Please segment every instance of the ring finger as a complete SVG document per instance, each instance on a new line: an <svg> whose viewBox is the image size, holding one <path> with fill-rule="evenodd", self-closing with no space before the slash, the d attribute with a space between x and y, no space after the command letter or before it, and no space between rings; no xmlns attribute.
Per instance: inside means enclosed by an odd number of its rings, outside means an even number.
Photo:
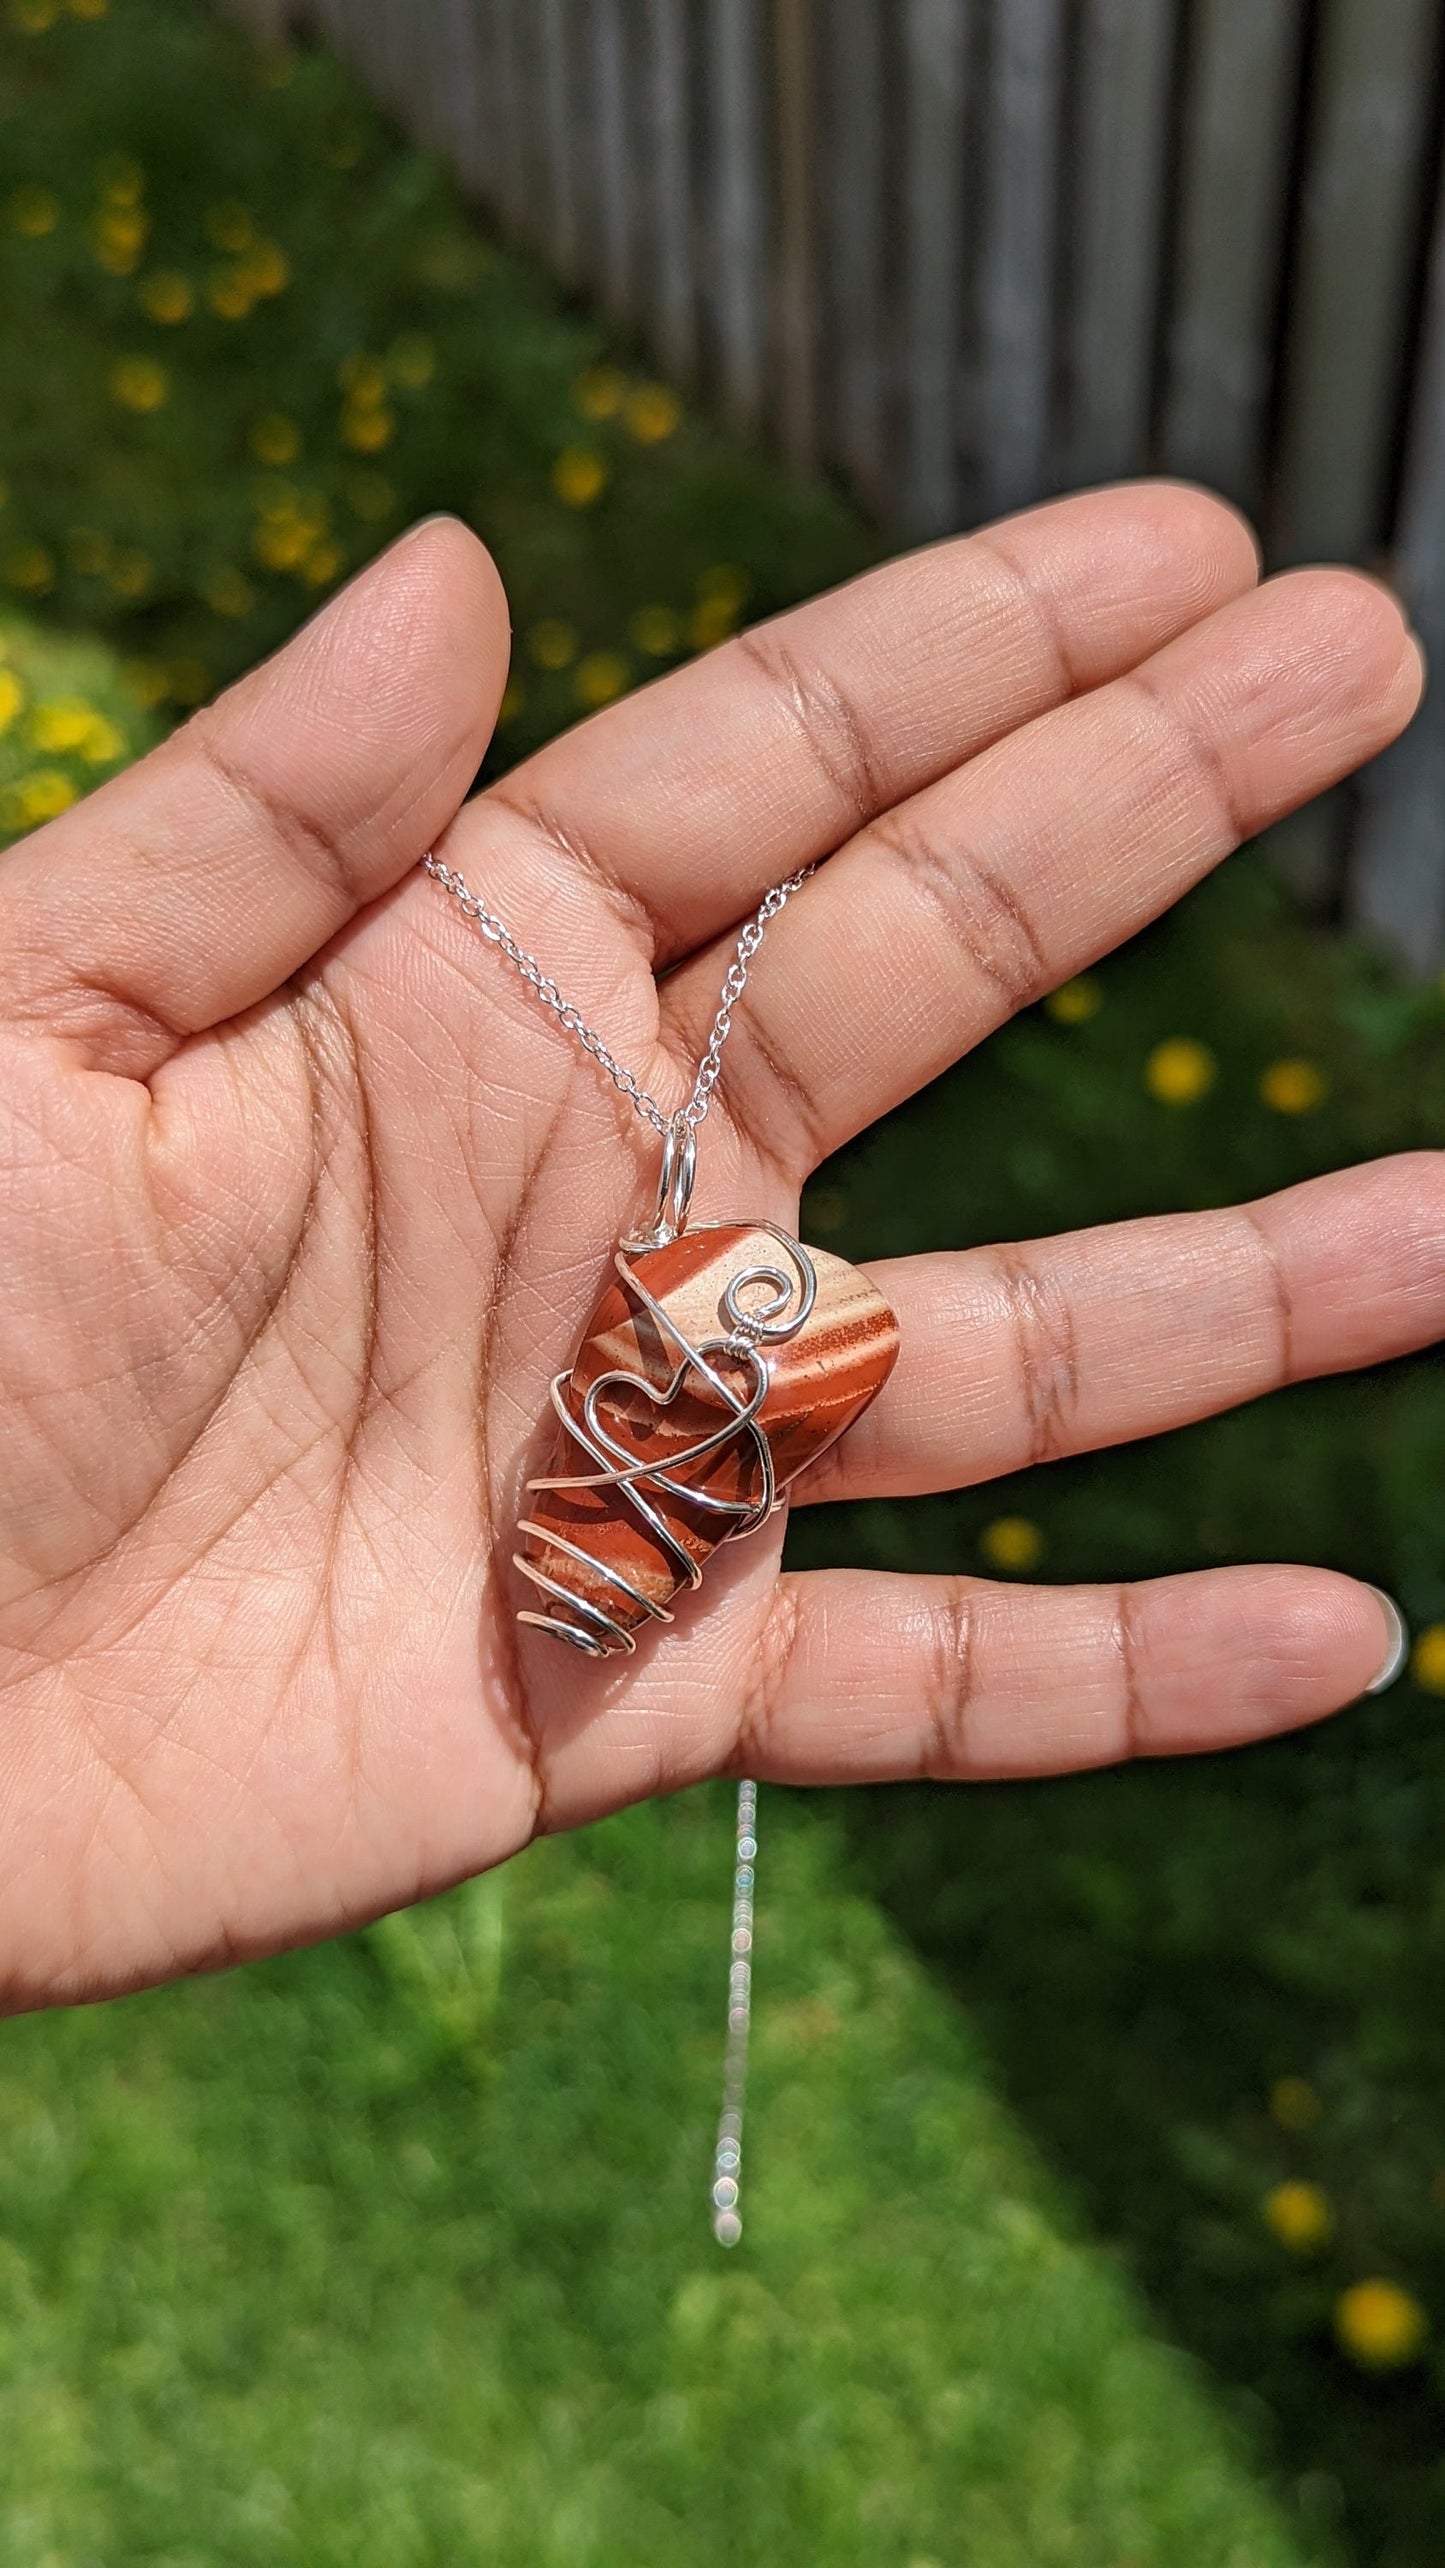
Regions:
<svg viewBox="0 0 1445 2568"><path fill-rule="evenodd" d="M1178 1427L1298 1380L1385 1361L1434 1342L1445 1328L1445 1154L1415 1152L1309 1181L1248 1206L1107 1225L1054 1239L890 1262L869 1270L898 1312L903 1335L899 1364L875 1406L795 1487L794 1502L914 1494L972 1484L1031 1465Z"/></svg>

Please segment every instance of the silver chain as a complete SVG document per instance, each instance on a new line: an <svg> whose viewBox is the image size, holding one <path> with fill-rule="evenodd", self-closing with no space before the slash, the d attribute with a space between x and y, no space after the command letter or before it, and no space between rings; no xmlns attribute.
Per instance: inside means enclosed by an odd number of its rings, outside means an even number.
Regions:
<svg viewBox="0 0 1445 2568"><path fill-rule="evenodd" d="M814 869L810 864L771 888L739 936L721 991L712 1029L685 1107L670 1115L615 1056L554 981L456 871L429 851L421 860L424 869L450 894L487 943L497 946L534 993L674 1152L681 1137L693 1135L707 1114L736 1007L746 987L749 969L770 923ZM751 2016L757 1785L745 1778L738 1791L723 2096L714 2155L710 2200L713 2233L720 2245L731 2247L741 2239L741 2161Z"/></svg>
<svg viewBox="0 0 1445 2568"><path fill-rule="evenodd" d="M682 1128L693 1133L706 1116L719 1075L722 1052L731 1031L733 1012L746 987L750 967L770 923L815 868L810 864L772 887L739 936L721 991L709 1039L700 1061L686 1106L670 1114L617 1058L542 967L454 869L429 852L421 860L423 868L452 897L486 942L497 947L535 994L660 1136Z"/></svg>
<svg viewBox="0 0 1445 2568"><path fill-rule="evenodd" d="M742 2144L750 2030L755 1869L757 1853L757 1784L749 1778L739 1783L736 1819L736 1845L722 2107L718 2126L710 2200L714 2235L722 2246L735 2246L743 2235L740 2208Z"/></svg>

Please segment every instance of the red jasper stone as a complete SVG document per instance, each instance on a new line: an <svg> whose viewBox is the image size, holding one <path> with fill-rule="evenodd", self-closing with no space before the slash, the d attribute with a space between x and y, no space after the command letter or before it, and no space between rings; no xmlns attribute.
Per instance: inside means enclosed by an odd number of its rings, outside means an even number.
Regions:
<svg viewBox="0 0 1445 2568"><path fill-rule="evenodd" d="M543 1480L640 1465L677 1483L661 1490L649 1475L632 1484L672 1539L662 1540L623 1485L528 1489L518 1565L542 1574L526 1614L593 1655L609 1655L689 1583L685 1560L701 1568L719 1542L741 1528L767 1497L765 1468L755 1437L736 1418L757 1383L750 1358L724 1347L735 1326L723 1302L730 1283L761 1267L788 1281L788 1313L801 1306L797 1247L761 1225L702 1225L663 1245L622 1252L638 1293L621 1275L603 1291L561 1398L568 1415L585 1428L584 1402L593 1394L592 1425L626 1457L597 1457L560 1425ZM899 1349L898 1321L882 1295L856 1268L824 1251L807 1249L817 1285L811 1311L793 1335L757 1347L768 1380L754 1423L768 1445L778 1495L861 1415L889 1377ZM744 1314L782 1295L778 1282L737 1287ZM728 1501L731 1515L700 1503L709 1498ZM692 1358L701 1353L714 1382Z"/></svg>

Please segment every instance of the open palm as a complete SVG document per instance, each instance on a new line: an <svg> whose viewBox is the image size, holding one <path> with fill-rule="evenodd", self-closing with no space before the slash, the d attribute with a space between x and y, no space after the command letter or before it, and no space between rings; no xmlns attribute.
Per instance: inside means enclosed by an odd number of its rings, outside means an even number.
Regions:
<svg viewBox="0 0 1445 2568"><path fill-rule="evenodd" d="M463 809L505 677L506 607L481 546L450 522L417 529L264 667L130 773L0 859L0 1803L5 1831L0 1950L13 2003L90 1995L335 1930L508 1856L531 1836L728 1767L795 1781L1020 1773L1221 1744L1302 1722L1352 1699L1380 1670L1392 1633L1371 1589L1310 1568L1217 1571L1101 1591L780 1569L777 1526L719 1557L703 1593L629 1659L593 1665L516 1625L511 1533L553 1372L568 1363L614 1243L651 1205L656 1140L416 864L436 843L668 1105L686 1095L732 934L772 880L826 857L758 958L704 1137L695 1213L796 1221L799 1186L817 1161L1020 1008L1147 921L1238 841L1382 748L1414 707L1419 658L1389 597L1348 573L1308 572L1257 589L1253 546L1230 512L1196 492L1145 486L1071 500L901 562L734 642L575 730ZM1436 1162L1414 1157L1316 1182L1260 1205L880 1268L903 1327L903 1358L876 1408L797 1488L796 1499L931 1490L1173 1425L1302 1375L1376 1360L1433 1338L1445 1312L1445 1194Z"/></svg>

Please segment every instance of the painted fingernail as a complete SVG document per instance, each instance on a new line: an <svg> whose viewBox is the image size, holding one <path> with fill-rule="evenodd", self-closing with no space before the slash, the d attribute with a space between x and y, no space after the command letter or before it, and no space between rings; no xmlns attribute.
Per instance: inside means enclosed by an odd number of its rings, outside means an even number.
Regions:
<svg viewBox="0 0 1445 2568"><path fill-rule="evenodd" d="M1389 1645L1379 1672L1364 1690L1369 1696L1377 1695L1388 1689L1402 1672L1409 1650L1409 1632L1401 1610L1387 1592L1371 1584L1369 1590L1377 1599L1389 1634Z"/></svg>

